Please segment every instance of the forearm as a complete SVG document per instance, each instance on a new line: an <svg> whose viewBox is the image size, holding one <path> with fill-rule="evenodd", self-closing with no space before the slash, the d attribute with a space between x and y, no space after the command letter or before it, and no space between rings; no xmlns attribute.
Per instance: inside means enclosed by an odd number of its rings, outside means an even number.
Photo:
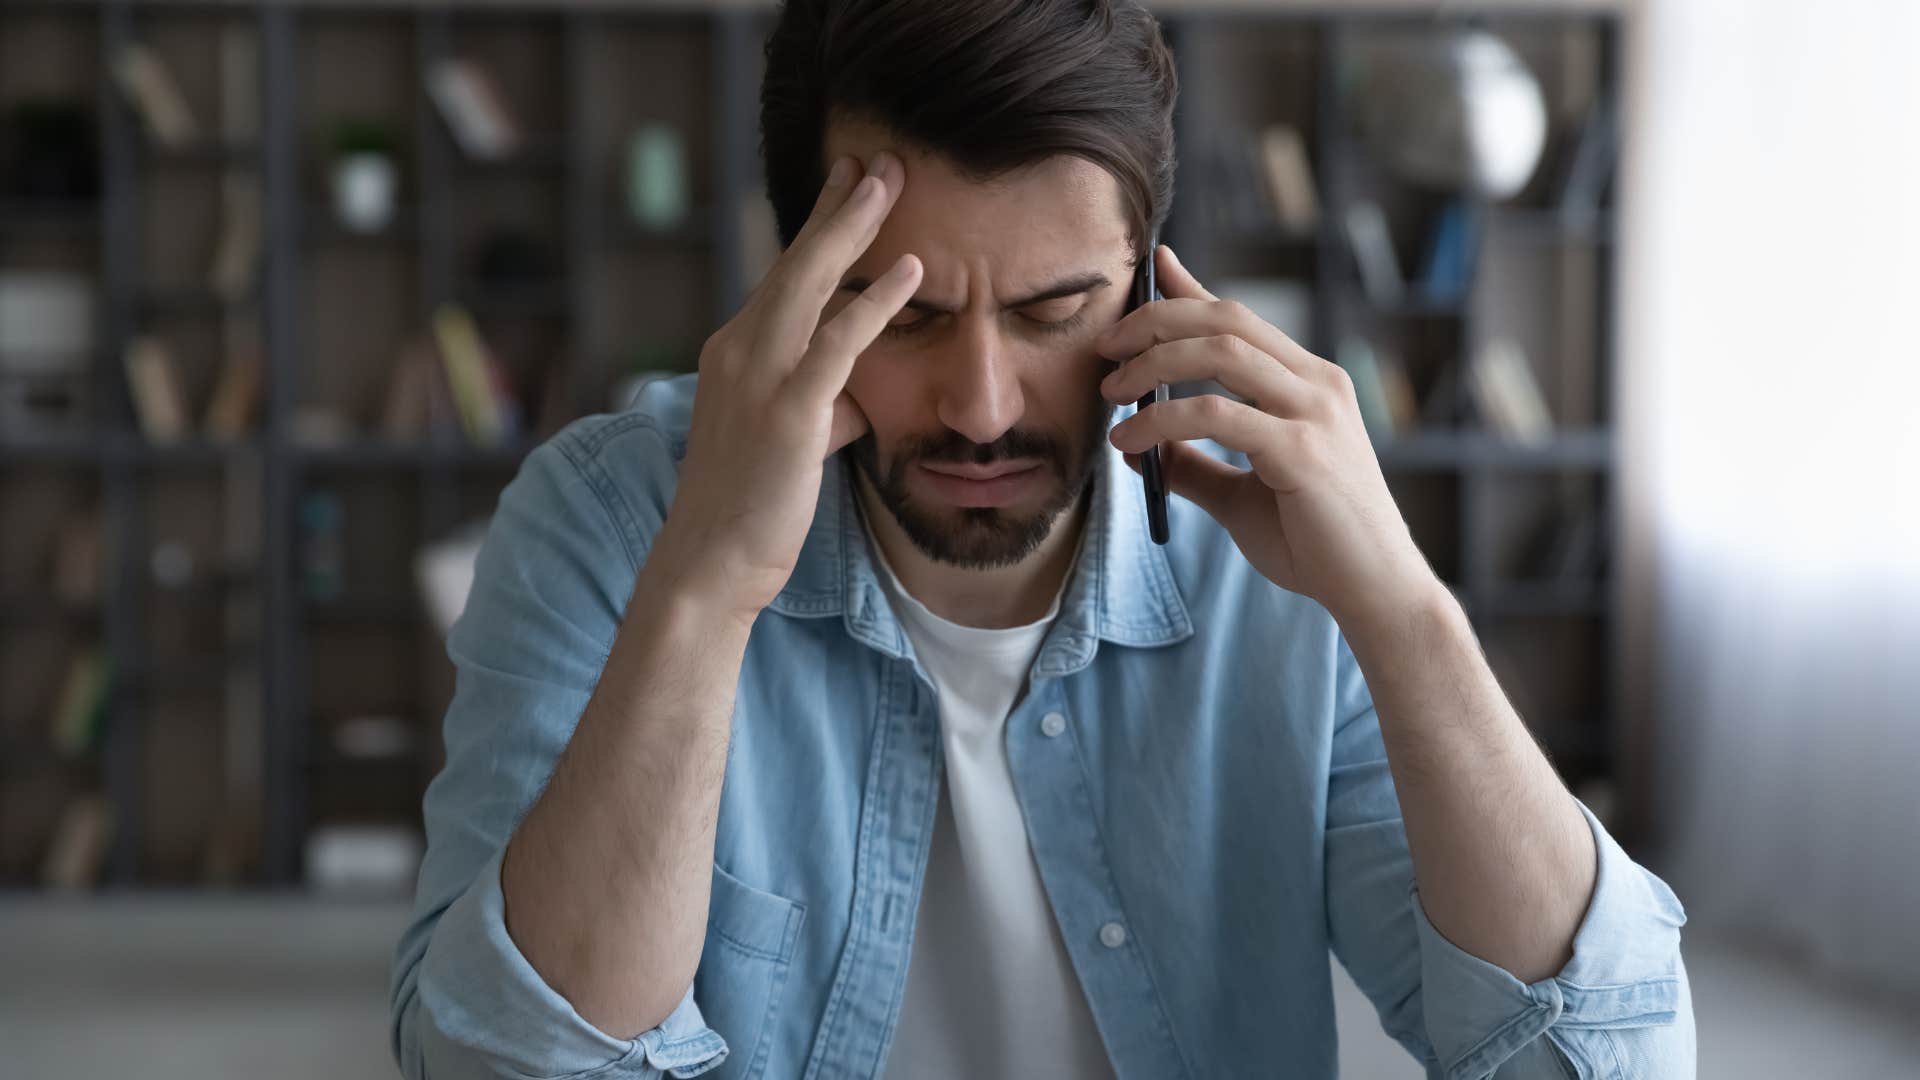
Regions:
<svg viewBox="0 0 1920 1080"><path fill-rule="evenodd" d="M700 959L707 917L715 832L734 698L749 628L703 604L686 588L643 571L595 691L550 779L510 841L501 867L508 932L533 967L590 1022L611 1036L631 1037L663 1021L683 996Z"/></svg>
<svg viewBox="0 0 1920 1080"><path fill-rule="evenodd" d="M1449 592L1437 584L1425 600L1385 613L1340 621L1373 699L1402 814L1422 906L1434 927L1459 947L1531 983L1559 972L1571 956L1572 939L1587 910L1596 878L1596 854L1590 829L1570 795L1501 690L1465 615Z"/></svg>

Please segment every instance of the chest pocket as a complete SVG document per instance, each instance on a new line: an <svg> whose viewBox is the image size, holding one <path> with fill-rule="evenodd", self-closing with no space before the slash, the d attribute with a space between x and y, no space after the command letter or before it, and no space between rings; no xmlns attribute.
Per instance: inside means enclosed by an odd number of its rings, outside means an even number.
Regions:
<svg viewBox="0 0 1920 1080"><path fill-rule="evenodd" d="M765 1071L777 1011L805 913L805 905L746 884L714 864L705 946L695 978L695 996L705 1021L728 1043L729 1055L713 1075L718 1078L759 1077Z"/></svg>

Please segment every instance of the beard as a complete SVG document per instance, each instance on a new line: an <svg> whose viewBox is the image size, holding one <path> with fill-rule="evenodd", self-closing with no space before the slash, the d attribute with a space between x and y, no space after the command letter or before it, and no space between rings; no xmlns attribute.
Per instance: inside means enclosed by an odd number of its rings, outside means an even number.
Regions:
<svg viewBox="0 0 1920 1080"><path fill-rule="evenodd" d="M1050 534L1058 518L1086 492L1105 449L1106 434L1115 406L1101 399L1075 446L1044 433L1014 427L990 444L977 444L949 428L938 435L904 438L895 449L884 474L879 465L876 437L870 432L849 444L850 458L871 483L883 505L922 554L932 560L968 569L991 569L1015 565L1037 550ZM1038 509L1024 511L1006 507L963 507L928 505L914 498L905 481L918 463L991 465L1002 460L1038 458L1050 484Z"/></svg>

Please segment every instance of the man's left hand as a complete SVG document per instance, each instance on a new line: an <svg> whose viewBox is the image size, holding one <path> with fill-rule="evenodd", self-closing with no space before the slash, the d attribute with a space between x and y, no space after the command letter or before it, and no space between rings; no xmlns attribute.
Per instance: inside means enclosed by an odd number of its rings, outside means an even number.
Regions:
<svg viewBox="0 0 1920 1080"><path fill-rule="evenodd" d="M1153 404L1112 428L1109 439L1138 473L1141 453L1158 443L1169 490L1198 504L1225 527L1251 565L1275 584L1318 601L1340 621L1386 617L1428 600L1445 588L1420 552L1392 498L1361 417L1351 378L1340 366L1316 356L1237 302L1221 301L1198 283L1164 244L1156 250L1158 281L1165 300L1144 305L1105 330L1094 343L1101 355L1123 363L1101 383L1102 396L1115 404L1137 401L1160 383L1214 380L1242 401L1211 393ZM1182 441L1204 438L1247 455L1252 471L1233 467Z"/></svg>

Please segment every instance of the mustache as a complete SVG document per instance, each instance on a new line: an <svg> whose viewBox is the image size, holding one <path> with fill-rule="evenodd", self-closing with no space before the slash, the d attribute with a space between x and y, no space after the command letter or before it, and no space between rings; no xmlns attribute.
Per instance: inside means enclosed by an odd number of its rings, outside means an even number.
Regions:
<svg viewBox="0 0 1920 1080"><path fill-rule="evenodd" d="M950 429L937 435L920 436L902 442L895 456L897 461L918 460L937 463L968 465L990 465L1000 461L1030 458L1057 458L1061 454L1058 441L1042 433L1011 429L992 443L979 444Z"/></svg>

